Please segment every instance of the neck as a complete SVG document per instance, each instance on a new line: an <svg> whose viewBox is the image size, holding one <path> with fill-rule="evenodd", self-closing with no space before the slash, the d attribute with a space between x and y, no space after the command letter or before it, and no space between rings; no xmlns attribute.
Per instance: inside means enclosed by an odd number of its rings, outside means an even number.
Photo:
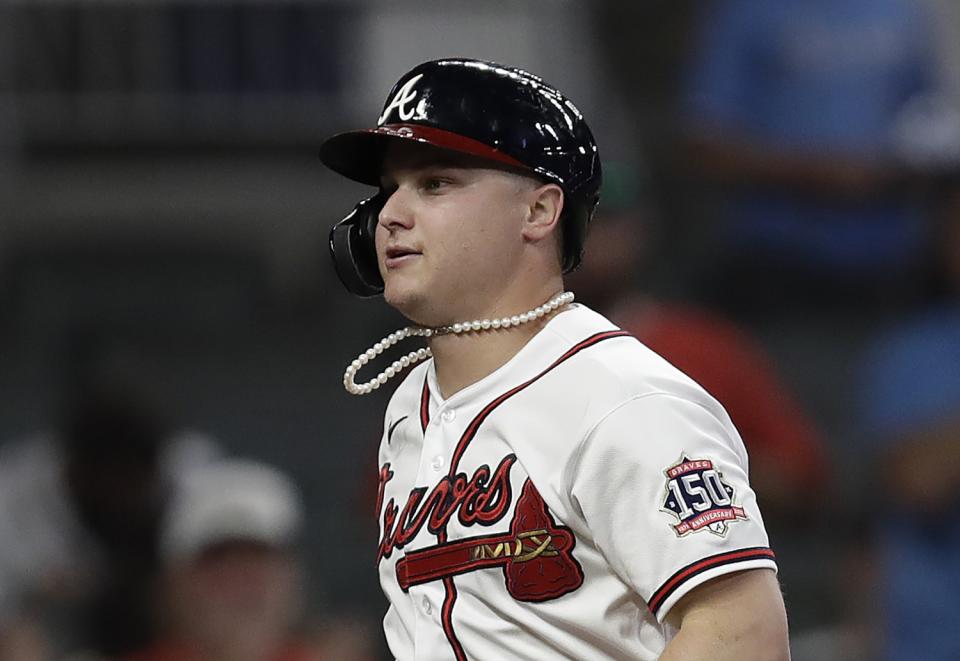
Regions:
<svg viewBox="0 0 960 661"><path fill-rule="evenodd" d="M440 395L445 399L487 376L509 361L542 329L556 311L542 317L500 332L447 333L430 336L429 343L435 365ZM495 311L488 318L495 318L525 313L545 303L562 291L562 282L558 282L555 288L529 296L524 303L516 303Z"/></svg>
<svg viewBox="0 0 960 661"><path fill-rule="evenodd" d="M448 396L484 377L512 358L543 326L549 318L574 300L574 294L562 291L539 305L519 314L500 317L467 320L436 328L409 326L390 334L359 355L345 370L343 381L345 389L352 394L359 395L368 394L383 385L388 380L419 361L433 356L433 346L437 347L441 357L436 363L440 377L441 396ZM412 337L425 337L432 345L411 351L394 362L374 378L364 383L356 384L355 377L359 369L402 340ZM510 336L496 339L492 336Z"/></svg>
<svg viewBox="0 0 960 661"><path fill-rule="evenodd" d="M483 378L505 364L523 348L547 323L547 317L503 332L437 336L430 339L429 345L433 354L441 397L445 399Z"/></svg>

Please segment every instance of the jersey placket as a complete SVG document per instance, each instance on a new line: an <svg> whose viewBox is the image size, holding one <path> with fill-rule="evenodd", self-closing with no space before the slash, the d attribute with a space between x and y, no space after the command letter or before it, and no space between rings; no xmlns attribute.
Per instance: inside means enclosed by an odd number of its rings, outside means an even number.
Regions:
<svg viewBox="0 0 960 661"><path fill-rule="evenodd" d="M424 438L418 465L416 484L427 485L431 488L443 479L450 469L449 463L462 431L463 421L458 409L447 402L438 403L431 395L429 406L429 420L424 429ZM418 660L451 658L451 644L444 626L444 606L447 599L449 587L445 581L432 581L421 585L411 586L409 592L416 614L416 628L414 634L415 655ZM446 529L435 535L429 531L425 525L419 536L417 547L423 547L447 541Z"/></svg>

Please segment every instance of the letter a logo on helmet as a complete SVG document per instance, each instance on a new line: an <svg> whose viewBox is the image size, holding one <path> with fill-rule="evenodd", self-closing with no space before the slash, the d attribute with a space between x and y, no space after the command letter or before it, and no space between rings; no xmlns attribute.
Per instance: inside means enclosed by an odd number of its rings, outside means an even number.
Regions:
<svg viewBox="0 0 960 661"><path fill-rule="evenodd" d="M472 59L443 59L423 63L404 75L392 88L375 127L337 134L322 143L320 158L331 169L356 181L378 187L384 153L390 141L411 140L528 170L531 175L559 185L565 194L562 228L564 273L574 269L580 263L587 226L599 197L602 174L598 151L593 135L579 110L558 90L525 70ZM374 243L375 225L386 198L379 193L362 202L330 231L330 247L337 273L349 291L362 297L382 294L383 284L377 265Z"/></svg>
<svg viewBox="0 0 960 661"><path fill-rule="evenodd" d="M386 106L378 120L377 125L383 125L389 117L392 111L396 110L400 120L407 121L415 118L418 114L416 107L408 109L407 105L411 103L417 98L417 91L414 87L418 81L422 78L422 73L409 79L395 94L392 101ZM422 112L418 113L422 116Z"/></svg>

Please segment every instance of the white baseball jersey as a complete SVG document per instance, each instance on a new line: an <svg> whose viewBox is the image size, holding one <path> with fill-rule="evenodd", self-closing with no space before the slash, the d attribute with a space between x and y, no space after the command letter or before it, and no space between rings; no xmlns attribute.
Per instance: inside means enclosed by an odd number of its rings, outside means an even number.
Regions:
<svg viewBox="0 0 960 661"><path fill-rule="evenodd" d="M400 660L496 659L656 659L675 632L663 619L672 606L692 588L719 575L746 569L776 567L753 492L748 485L746 451L726 412L701 387L606 319L582 305L558 313L508 364L445 400L439 394L432 360L411 371L389 402L380 452L380 485L376 504L381 536L377 557L381 584L391 604L383 622L390 650Z"/></svg>

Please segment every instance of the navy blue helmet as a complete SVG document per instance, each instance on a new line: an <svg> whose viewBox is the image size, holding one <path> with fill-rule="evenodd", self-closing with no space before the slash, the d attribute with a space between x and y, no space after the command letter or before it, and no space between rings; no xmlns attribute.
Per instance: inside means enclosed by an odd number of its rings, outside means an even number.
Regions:
<svg viewBox="0 0 960 661"><path fill-rule="evenodd" d="M565 196L562 219L563 271L570 272L581 260L587 226L598 201L602 175L598 150L592 134L581 113L562 93L536 76L523 70L483 61L457 58L425 62L408 72L393 86L375 127L338 134L323 142L319 157L331 169L355 181L379 187L383 157L388 143L398 140L411 140L501 163L560 186ZM374 296L384 291L374 248L374 231L386 197L382 191L362 201L330 231L330 249L338 275L348 290L360 296Z"/></svg>

